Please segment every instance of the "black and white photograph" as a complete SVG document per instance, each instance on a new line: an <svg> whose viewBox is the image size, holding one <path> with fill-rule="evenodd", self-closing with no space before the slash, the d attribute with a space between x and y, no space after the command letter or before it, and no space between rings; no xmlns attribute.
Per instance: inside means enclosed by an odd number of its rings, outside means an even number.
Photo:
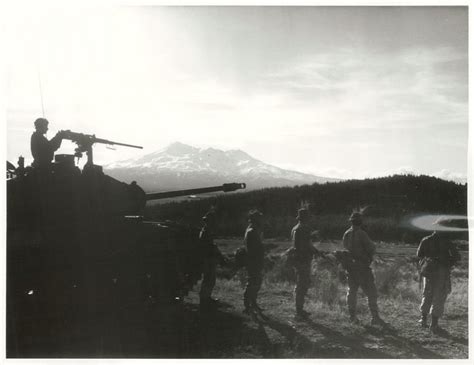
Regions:
<svg viewBox="0 0 474 365"><path fill-rule="evenodd" d="M472 192L468 190L473 159L469 152L469 7L465 1L455 5L299 5L285 4L173 5L77 4L9 6L2 27L6 36L4 106L7 169L4 193L4 346L6 359L335 359L469 359L469 235L472 231Z"/></svg>

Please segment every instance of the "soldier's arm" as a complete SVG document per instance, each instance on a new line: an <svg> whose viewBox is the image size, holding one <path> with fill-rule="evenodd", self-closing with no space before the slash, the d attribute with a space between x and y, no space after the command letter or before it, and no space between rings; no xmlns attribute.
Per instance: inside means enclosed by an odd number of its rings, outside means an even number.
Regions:
<svg viewBox="0 0 474 365"><path fill-rule="evenodd" d="M212 244L213 242L212 238L208 231L203 229L203 230L200 231L199 237L200 243L204 245L208 244Z"/></svg>
<svg viewBox="0 0 474 365"><path fill-rule="evenodd" d="M422 239L417 250L417 256L418 258L422 258L426 256L425 247L425 239Z"/></svg>
<svg viewBox="0 0 474 365"><path fill-rule="evenodd" d="M63 137L63 133L60 131L49 141L49 145L52 150L52 151L56 151L61 145Z"/></svg>
<svg viewBox="0 0 474 365"><path fill-rule="evenodd" d="M362 231L364 236L365 244L366 249L368 253L372 256L375 254L376 250L376 246L374 242L373 242L365 231Z"/></svg>
<svg viewBox="0 0 474 365"><path fill-rule="evenodd" d="M349 245L348 232L345 232L343 236L343 247L348 250L349 249Z"/></svg>
<svg viewBox="0 0 474 365"><path fill-rule="evenodd" d="M256 243L256 233L254 230L250 230L246 232L245 238L246 248L247 246L247 251L250 255L255 249Z"/></svg>
<svg viewBox="0 0 474 365"><path fill-rule="evenodd" d="M371 260L372 260L375 253L376 249L375 243L373 242L365 231L361 230L358 232L360 232L362 243L365 250L365 251Z"/></svg>
<svg viewBox="0 0 474 365"><path fill-rule="evenodd" d="M34 136L36 135L32 135L31 139L30 144L31 153L33 158L36 159L38 158L37 154L38 148L38 142L36 137Z"/></svg>
<svg viewBox="0 0 474 365"><path fill-rule="evenodd" d="M33 158L38 162L42 162L45 158L49 156L50 150L51 148L48 140L43 136L37 133L36 133L32 135L31 142L31 150Z"/></svg>
<svg viewBox="0 0 474 365"><path fill-rule="evenodd" d="M299 250L303 249L302 234L302 233L299 229L295 229L292 233L293 237L294 247L298 250Z"/></svg>

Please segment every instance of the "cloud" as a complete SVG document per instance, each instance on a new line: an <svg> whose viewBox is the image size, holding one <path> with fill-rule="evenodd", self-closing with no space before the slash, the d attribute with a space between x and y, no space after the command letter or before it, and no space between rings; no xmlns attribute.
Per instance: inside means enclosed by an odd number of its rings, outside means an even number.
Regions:
<svg viewBox="0 0 474 365"><path fill-rule="evenodd" d="M458 183L467 183L467 175L463 173L451 171L452 170L445 169L432 173L427 172L423 172L411 166L401 166L394 169L387 170L381 173L374 173L367 175L371 177L376 177L396 175L412 175L416 176L421 175L425 175L437 177L444 180L452 181Z"/></svg>
<svg viewBox="0 0 474 365"><path fill-rule="evenodd" d="M447 169L443 169L443 170L437 172L433 174L433 175L442 179L452 181L463 184L467 182L467 174L456 172L451 171Z"/></svg>
<svg viewBox="0 0 474 365"><path fill-rule="evenodd" d="M385 174L386 175L417 175L416 171L413 167L409 166L401 166L401 167L394 169Z"/></svg>
<svg viewBox="0 0 474 365"><path fill-rule="evenodd" d="M333 178L344 179L351 179L355 178L353 174L350 170L341 168L332 168L334 167L327 168L315 169L314 165L308 165L289 163L282 163L274 165L277 167L298 172L310 174L321 177Z"/></svg>
<svg viewBox="0 0 474 365"><path fill-rule="evenodd" d="M54 128L94 133L100 137L144 145L148 150L179 139L191 144L207 143L236 146L273 164L314 164L339 177L355 177L368 176L387 167L408 165L433 171L448 167L461 172L468 125L467 88L467 54L461 48L441 46L439 40L416 47L410 35L404 35L392 50L383 36L383 47L375 47L367 41L371 35L364 26L356 36L362 42L352 42L341 22L339 32L328 31L334 22L327 18L322 24L311 17L291 31L263 8L258 9L261 17L254 18L254 9L213 9L227 14L228 18L210 15L209 9L160 8L129 11L61 14L48 22L32 13L28 19L35 22L18 24L11 31L12 44L8 96L9 156L28 150L29 132L14 134L12 127L29 127L42 110L36 63L40 60L45 111ZM387 12L387 18L377 16L377 28L381 18L399 29ZM308 32L314 26L322 27L320 32ZM280 9L281 15L287 20L287 9ZM348 19L354 19L354 13L346 9ZM258 32L249 31L249 19ZM207 14L204 19L195 16L199 11ZM306 17L306 9L297 9ZM308 173L315 169L308 165ZM41 52L37 58L38 44Z"/></svg>
<svg viewBox="0 0 474 365"><path fill-rule="evenodd" d="M322 169L316 172L315 175L319 176L336 178L343 179L351 179L352 173L352 172L346 169L332 168L325 168L327 169Z"/></svg>
<svg viewBox="0 0 474 365"><path fill-rule="evenodd" d="M271 71L264 75L263 82L270 89L280 89L286 93L285 104L296 107L305 107L327 116L328 122L335 120L345 128L396 128L398 123L402 126L415 124L419 127L425 127L433 123L462 123L467 126L467 74L456 68L445 67L448 62L467 66L467 54L450 47L428 48L417 47L399 51L379 53L363 49L351 48L341 49L330 53L313 55L278 71Z"/></svg>

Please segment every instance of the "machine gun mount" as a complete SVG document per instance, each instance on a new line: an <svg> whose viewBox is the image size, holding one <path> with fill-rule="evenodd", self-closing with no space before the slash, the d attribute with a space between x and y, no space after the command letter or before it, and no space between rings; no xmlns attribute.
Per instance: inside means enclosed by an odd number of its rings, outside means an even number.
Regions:
<svg viewBox="0 0 474 365"><path fill-rule="evenodd" d="M141 149L144 147L135 145L117 142L112 141L100 138L98 138L94 135L89 135L81 133L73 132L68 130L62 132L63 139L71 140L73 142L77 144L77 148L75 150L75 157L81 158L85 151L87 155L87 165L93 165L93 152L92 148L93 144L97 143L109 145L114 145Z"/></svg>

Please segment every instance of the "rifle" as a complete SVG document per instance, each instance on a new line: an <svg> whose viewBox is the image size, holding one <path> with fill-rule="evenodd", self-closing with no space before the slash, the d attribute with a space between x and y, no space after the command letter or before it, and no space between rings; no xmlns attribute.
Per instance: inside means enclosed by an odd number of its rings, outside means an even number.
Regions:
<svg viewBox="0 0 474 365"><path fill-rule="evenodd" d="M88 159L87 164L93 165L93 160L92 145L96 143L121 146L142 149L142 146L133 145L124 143L116 142L100 138L98 138L94 135L89 135L81 133L73 132L69 130L59 132L60 136L64 139L70 140L75 143L76 143L77 147L75 150L75 157L81 158L84 152L86 152Z"/></svg>

